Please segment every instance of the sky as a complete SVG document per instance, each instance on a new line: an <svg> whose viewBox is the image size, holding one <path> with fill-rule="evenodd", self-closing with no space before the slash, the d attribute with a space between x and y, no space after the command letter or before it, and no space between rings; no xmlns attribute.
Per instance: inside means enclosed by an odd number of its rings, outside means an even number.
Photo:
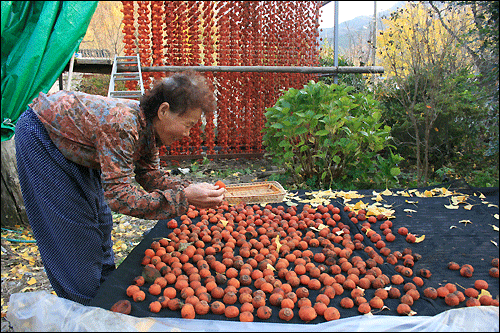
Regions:
<svg viewBox="0 0 500 333"><path fill-rule="evenodd" d="M339 24L359 16L372 16L374 12L374 1L339 1L339 15L338 19ZM322 13L320 19L324 22L320 22L320 28L334 28L335 1L332 1L322 7ZM377 12L383 11L391 7L399 1L377 1Z"/></svg>

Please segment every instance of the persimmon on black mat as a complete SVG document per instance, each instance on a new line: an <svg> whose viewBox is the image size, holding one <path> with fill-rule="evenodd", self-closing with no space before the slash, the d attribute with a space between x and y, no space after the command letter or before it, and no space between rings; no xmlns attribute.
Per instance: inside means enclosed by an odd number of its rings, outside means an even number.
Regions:
<svg viewBox="0 0 500 333"><path fill-rule="evenodd" d="M410 250L417 259L411 268L413 274L408 277L396 271L396 267L403 264L402 258L395 264L386 263L386 258L362 230L362 220L355 225L344 210L343 199L332 199L331 203L340 209L341 222L348 226L352 240L357 233L364 235L363 245L372 247L384 260L382 264L377 264L383 274L390 278L397 274L403 276L404 283L397 285L390 282L384 286L398 288L402 297L406 292L402 289L407 282L415 284L414 277L419 276L423 282L423 286L415 286L420 296L410 307L418 315L432 316L453 308L465 307L467 298L456 306L449 306L443 297L431 298L424 296L424 290L428 287L438 288L450 283L463 293L467 288L474 288L475 280L485 280L488 284L488 290L493 298L497 298L499 291L499 278L490 276L493 258L498 258L499 233L492 226L498 227L498 219L493 215L498 214L498 204L499 195L498 188L473 189L463 184L455 188L456 184L443 184L437 187L444 187L461 194L468 195L467 202L473 205L470 210L464 209L462 203L458 209L448 209L444 206L450 204L450 196L442 197L424 197L384 196L383 204L390 204L395 211L391 229L396 239L391 242L386 241L380 226L385 220L379 220L371 224L371 229L377 232L391 252ZM181 311L172 311L167 308L155 313L150 311L149 304L158 300L158 296L151 295L148 291L150 282L138 287L145 292L146 301L134 302L132 298L127 296L127 289L141 273L144 267L141 263L147 249L151 247L153 241L166 237L173 229L167 227L168 220L162 220L151 230L100 288L99 292L90 305L109 309L120 299L129 299L133 305L130 315L138 317L170 317L181 318ZM256 322L270 321L280 323L307 323L300 319L297 302L293 310L293 318L288 321L280 319L279 314L281 308L271 304L267 293L266 304L272 313L269 319L260 319L255 308L252 319ZM328 307L335 307L342 318L361 315L356 305L349 309L340 306L342 298L351 297L351 290L345 288L343 293L330 300ZM378 315L399 316L397 309L401 302L401 298L394 299L389 297L382 301L388 309L378 309L371 306L371 312ZM405 227L418 237L425 234L425 239L419 243L408 243L405 237L396 233L399 227ZM455 262L460 266L471 264L474 270L471 278L461 276L460 271L448 269L448 262ZM195 318L216 320L239 321L239 317L227 318L224 314L216 315L209 311L206 315L196 315ZM365 197L352 199L349 205L361 200L372 205L372 190L358 190ZM363 249L353 251L349 259L359 255L365 261L371 258ZM369 302L374 298L376 289L368 287L362 296ZM313 308L320 290L309 289L309 298ZM306 324L326 322L323 315L318 315ZM307 248L315 254L321 252L322 246ZM327 317L337 319L338 315L332 310L328 310ZM302 230L304 236L307 231L313 231L317 238L318 232L310 228ZM420 270L426 270L430 277L426 278L420 274ZM283 206L288 209L284 202L270 205L274 207ZM218 261L222 261L222 252L215 254ZM301 212L304 204L299 204L296 212ZM193 223L200 221L200 216L192 219ZM332 243L337 247L343 248L342 243ZM233 305L240 308L242 304L238 301ZM306 191L298 191L303 199ZM305 286L300 283L293 291ZM304 318L311 318L315 316L308 313ZM432 188L420 188L419 193ZM292 262L287 270L295 269ZM251 290L256 290L252 279ZM234 254L238 254L239 248L235 247ZM343 270L340 274L348 276ZM222 284L223 290L228 285ZM179 291L176 296L181 299ZM311 262L318 264L313 258ZM276 271L274 276L279 279ZM211 270L214 277L216 272Z"/></svg>

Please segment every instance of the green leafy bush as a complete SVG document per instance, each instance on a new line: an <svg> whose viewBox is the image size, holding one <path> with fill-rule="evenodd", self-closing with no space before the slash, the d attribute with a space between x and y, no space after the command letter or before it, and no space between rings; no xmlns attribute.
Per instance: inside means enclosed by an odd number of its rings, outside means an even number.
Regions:
<svg viewBox="0 0 500 333"><path fill-rule="evenodd" d="M426 72L420 71L395 84L387 84L392 81L387 79L386 84L377 86L375 92L381 102L382 117L387 125L391 126L391 133L397 150L406 160L399 165L404 172L416 172L418 147L422 157L427 142L429 170L428 182L406 182L404 177L398 177L402 186L426 186L436 183L440 183L452 178L456 179L461 178L468 179L469 184L494 184L495 172L498 168L498 149L495 150L495 127L497 132L496 140L498 144L498 126L492 126L496 120L490 116L495 107L494 103L490 103L484 91L478 84L477 75L473 75L468 67L447 72L446 76L439 76L439 85L430 88L416 82L416 77L425 78L432 77ZM407 105L402 105L401 100L407 97L405 91L414 92L410 99L415 106L415 121L412 123ZM427 101L431 95L436 102L432 126L425 114L430 111ZM421 144L416 144L417 131ZM498 118L498 104L496 104L496 113ZM492 179L484 178L490 174ZM406 86L406 91L400 88Z"/></svg>
<svg viewBox="0 0 500 333"><path fill-rule="evenodd" d="M383 126L378 102L368 93L353 93L354 87L343 85L329 85L319 82L311 81L300 90L292 88L285 92L274 106L266 109L266 123L263 129L263 143L275 162L284 167L296 183L313 188L340 188L344 189L379 188L391 187L397 183L397 176L400 171L396 164L403 159L392 152L390 142L390 126Z"/></svg>

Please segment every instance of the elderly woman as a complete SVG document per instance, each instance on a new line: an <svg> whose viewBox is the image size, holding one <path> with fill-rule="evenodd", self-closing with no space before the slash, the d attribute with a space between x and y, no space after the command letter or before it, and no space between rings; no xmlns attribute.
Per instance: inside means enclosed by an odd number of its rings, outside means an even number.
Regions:
<svg viewBox="0 0 500 333"><path fill-rule="evenodd" d="M200 119L201 115L215 110L215 95L202 76L193 72L185 72L176 74L158 83L138 101L110 98L78 92L60 91L48 96L42 93L32 102L17 122L15 136L16 154L20 183L28 218L50 282L57 295L84 304L88 304L108 274L115 269L111 235L113 224L111 210L139 218L161 220L185 214L191 204L200 208L216 207L223 201L224 189L207 183L194 184L171 177L167 171L159 167L159 147L189 136L190 130Z"/></svg>

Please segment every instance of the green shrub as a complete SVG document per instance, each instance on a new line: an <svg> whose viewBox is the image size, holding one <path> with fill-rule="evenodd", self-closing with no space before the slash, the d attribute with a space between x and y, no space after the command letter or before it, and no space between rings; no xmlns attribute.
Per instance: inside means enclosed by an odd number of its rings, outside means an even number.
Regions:
<svg viewBox="0 0 500 333"><path fill-rule="evenodd" d="M282 166L293 176L296 183L311 188L340 188L344 189L383 188L394 186L397 182L397 176L400 171L397 165L402 159L399 155L392 153L390 142L390 127L384 126L380 120L381 114L379 103L368 93L353 93L354 87L343 85L328 85L322 82L311 81L300 90L292 88L285 92L274 106L266 109L266 123L263 129L263 143L275 162Z"/></svg>
<svg viewBox="0 0 500 333"><path fill-rule="evenodd" d="M425 168L423 156L427 137L429 171L427 183L416 183L417 186L427 186L437 182L444 182L448 179L464 178L473 183L482 184L494 183L491 179L483 177L482 171L494 178L494 174L486 171L498 169L498 126L493 126L498 119L498 106L485 97L486 93L478 85L477 76L472 74L470 69L465 68L447 72L446 76L440 77L438 86L431 88L417 84L416 77L428 79L429 75L425 72L417 72L393 85L390 79L383 84L378 85L375 93L381 102L382 116L386 124L391 127L391 134L398 152L406 159L400 166L403 172L418 172L415 168L417 164L417 148L420 149L422 169ZM414 93L408 100L415 104L415 122L411 120L408 105L402 105L401 101L405 99L405 91ZM427 99L432 95L436 102L431 126L425 113L429 112ZM406 177L398 177L402 186L414 186L413 182L406 182ZM420 146L416 145L416 130L420 139ZM400 88L406 86L406 90Z"/></svg>

